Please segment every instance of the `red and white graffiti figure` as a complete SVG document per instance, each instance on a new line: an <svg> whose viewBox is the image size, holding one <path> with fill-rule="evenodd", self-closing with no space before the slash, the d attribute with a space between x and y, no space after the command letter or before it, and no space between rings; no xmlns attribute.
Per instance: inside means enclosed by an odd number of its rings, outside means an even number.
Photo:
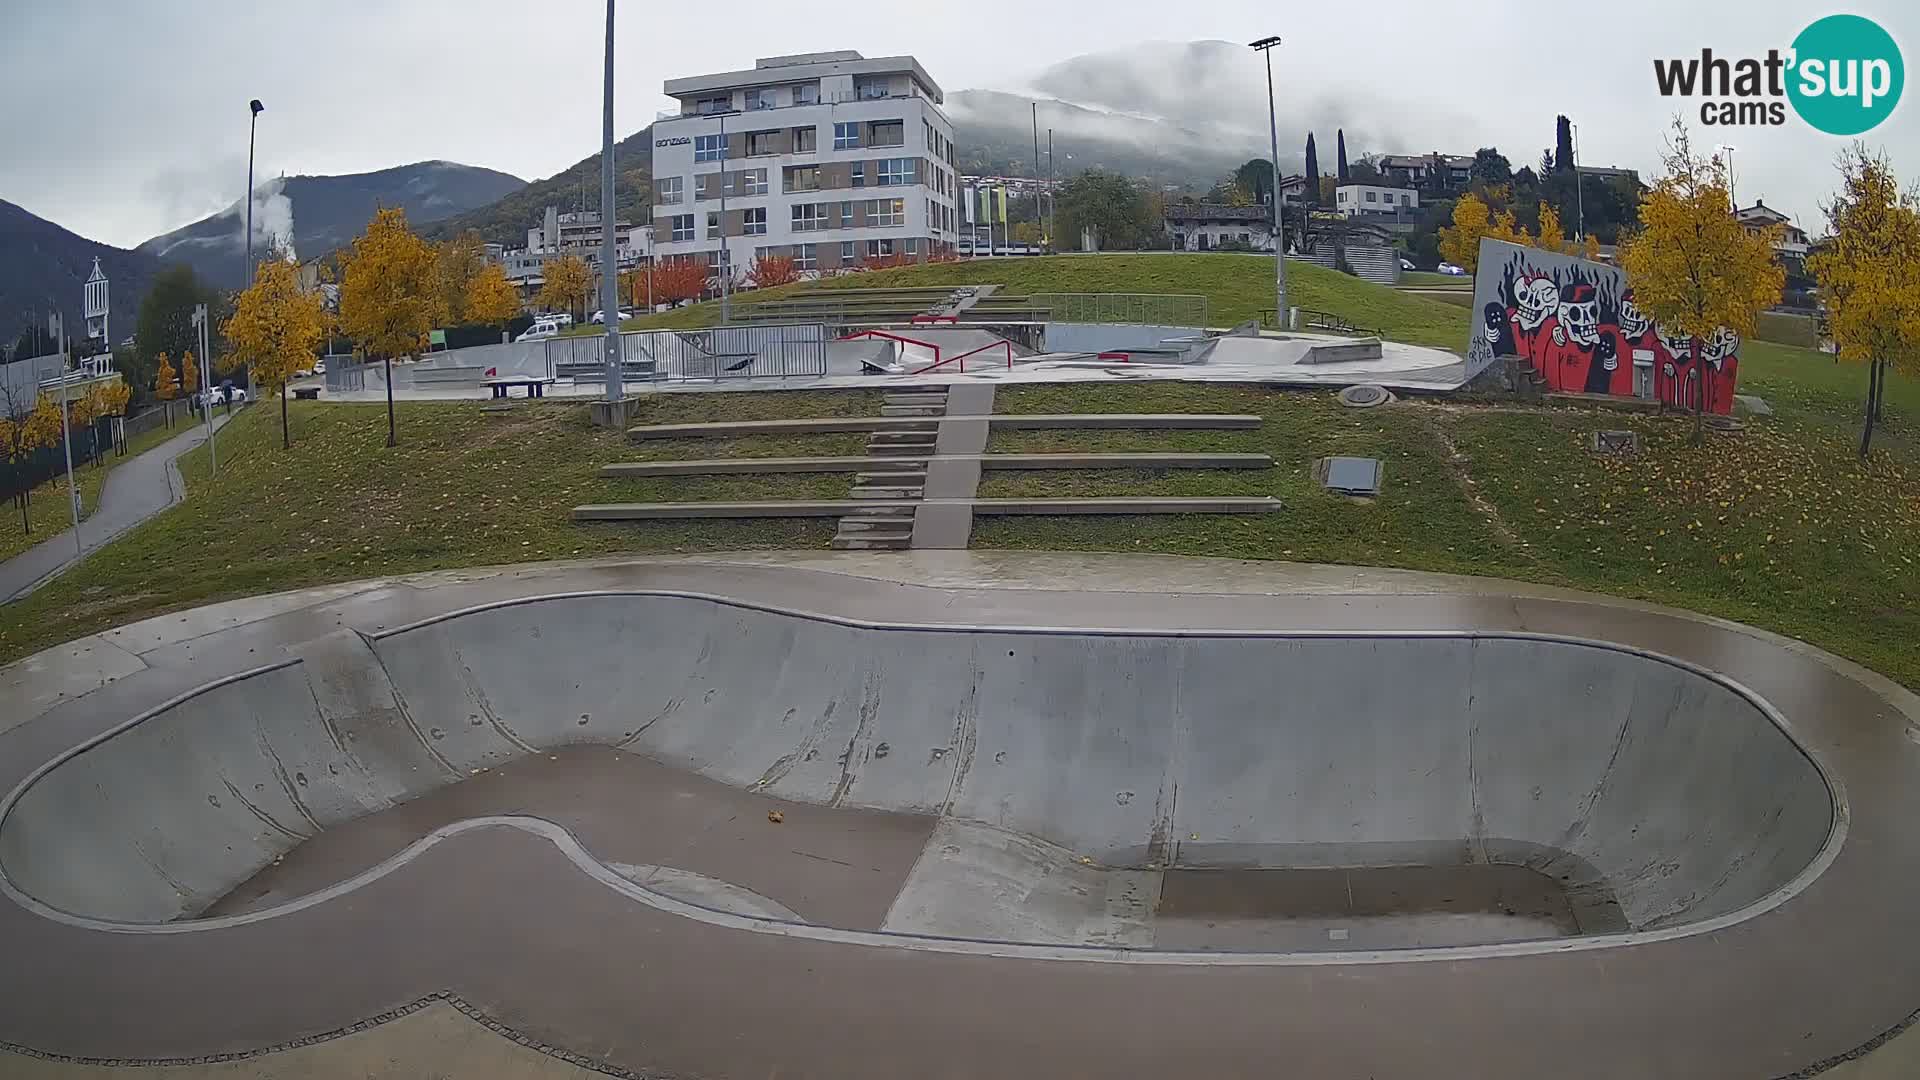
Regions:
<svg viewBox="0 0 1920 1080"><path fill-rule="evenodd" d="M1558 306L1558 289L1548 277L1535 274L1523 279L1516 292L1516 308L1511 320L1516 351L1551 381L1547 354L1551 341L1553 318Z"/></svg>

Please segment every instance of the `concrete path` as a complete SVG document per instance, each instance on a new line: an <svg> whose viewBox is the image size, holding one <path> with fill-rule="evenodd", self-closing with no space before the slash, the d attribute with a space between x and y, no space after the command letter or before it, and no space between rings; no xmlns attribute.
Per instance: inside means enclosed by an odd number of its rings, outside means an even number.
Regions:
<svg viewBox="0 0 1920 1080"><path fill-rule="evenodd" d="M85 552L91 553L136 525L185 499L186 487L176 465L177 458L202 444L207 436L206 424L197 422L176 437L113 468L107 476L95 510L80 523L80 536ZM0 602L12 601L26 595L79 560L73 530L69 529L0 564ZM227 422L228 416L215 417L215 430Z"/></svg>
<svg viewBox="0 0 1920 1080"><path fill-rule="evenodd" d="M0 1056L0 1075L79 1076L88 1059L182 1061L180 1075L234 1075L185 1062L287 1048L390 1020L375 1046L401 1047L428 997L510 1028L518 1045L594 1059L616 1075L742 1077L1266 1075L1329 1077L1798 1077L1826 1070L1906 1024L1920 998L1920 944L1909 931L1920 888L1915 696L1853 665L1777 635L1681 612L1531 585L1380 570L1144 557L921 551L718 555L453 571L215 605L101 633L0 670L0 788L152 707L245 671L200 698L253 694L237 739L187 773L149 762L97 799L43 819L85 832L107 810L169 797L182 816L150 821L156 840L192 814L241 822L233 842L256 836L287 790L311 800L337 782L282 753L286 774L231 784L266 718L287 707L420 709L429 693L361 695L324 660L365 652L362 674L443 686L482 704L421 725L423 754L546 723L569 745L633 731L632 762L603 747L525 752L446 793L391 817L397 841L459 816L516 807L561 820L530 831L526 819L466 829L318 902L242 925L174 923L107 932L0 898L0 1046L68 1056L60 1063ZM1575 788L1526 758L1682 764L1721 784L1754 775L1755 753L1679 739L1765 729L1753 722L1689 724L1696 695L1649 692L1630 708L1657 738L1624 740L1607 755L1558 753L1561 711L1607 708L1608 671L1666 657L1763 699L1846 799L1827 863L1761 905L1710 925L1438 957L1213 958L874 935L869 927L918 833L895 821L887 856L845 815L886 803L958 809L997 778L1057 778L1009 801L982 795L1014 827L1032 810L1073 812L1075 834L1158 820L1159 763L1180 785L1166 837L1205 840L1226 800L1301 789L1250 767L1287 762L1268 723L1249 741L1195 728L1179 756L1161 759L1127 718L1219 723L1251 702L1285 702L1298 715L1352 711L1381 690L1433 684L1409 719L1441 714L1450 664L1418 669L1382 654L1371 679L1341 676L1352 700L1245 692L1257 678L1302 685L1314 666L1282 670L1281 656L1338 635L1385 635L1410 648L1467 636L1511 642L1526 655L1471 674L1540 713L1483 748L1530 775L1488 772L1473 815L1505 807L1527 816ZM585 853L618 842L618 857L737 883L841 928L753 919L650 898ZM539 608L564 594L575 611L745 601L738 621L621 617L660 645L637 649ZM278 871L334 878L390 851L360 818ZM1189 653L1249 633L1274 640L1210 671L1162 669L1125 636L1178 634ZM871 645L873 665L844 675L837 708L802 708L794 691ZM571 782L570 756L613 784L636 768L685 793L564 783L522 785L544 773ZM1094 751L1147 770L1088 799L1072 789L1116 777L1072 766ZM1561 648L1603 651L1591 671L1548 673L1530 659ZM610 823L654 820L668 805L734 837L666 823L652 836ZM497 1058L443 1075L527 1075L504 1041ZM609 697L609 709L540 700L585 687ZM1062 660L1076 634L1109 659L1094 667ZM1416 778L1440 758L1394 737L1368 745L1407 748ZM210 832L200 843L137 850L222 858ZM98 858L127 830L102 825L83 849ZM1624 816L1578 834L1624 838L1635 823ZM43 863L77 883L104 863ZM126 750L126 732L60 767ZM745 623L809 620L776 640ZM772 762L748 759L778 737L793 751ZM625 666L570 647L599 639ZM965 725L926 729L953 703ZM930 913L923 905L894 905L889 922ZM729 679L690 675L710 655ZM1666 871L1620 880L1666 889ZM755 722L752 739L709 720ZM782 822L766 812L765 798L787 798ZM1636 845L1681 833L1638 828ZM1383 772L1367 791L1402 790ZM346 743L368 753L379 730Z"/></svg>

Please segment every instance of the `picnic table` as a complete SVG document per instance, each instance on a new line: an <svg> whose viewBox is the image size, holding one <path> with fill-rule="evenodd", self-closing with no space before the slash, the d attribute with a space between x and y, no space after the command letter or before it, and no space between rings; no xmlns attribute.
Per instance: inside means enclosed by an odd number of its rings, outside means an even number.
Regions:
<svg viewBox="0 0 1920 1080"><path fill-rule="evenodd" d="M544 396L544 387L556 380L545 376L525 375L527 376L507 376L484 379L482 384L490 388L494 399L505 399L510 397L510 389L517 386L525 389L527 398L539 398Z"/></svg>

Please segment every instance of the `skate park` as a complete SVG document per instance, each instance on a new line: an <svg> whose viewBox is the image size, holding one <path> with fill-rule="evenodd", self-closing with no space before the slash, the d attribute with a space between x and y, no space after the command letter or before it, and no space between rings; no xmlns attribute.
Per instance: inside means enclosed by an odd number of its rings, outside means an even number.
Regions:
<svg viewBox="0 0 1920 1080"><path fill-rule="evenodd" d="M1149 557L915 551L697 556L463 571L231 602L94 635L9 669L0 842L0 933L10 952L0 1042L47 1060L190 1063L297 1045L446 999L523 1043L609 1075L835 1075L1240 1072L1257 1044L1315 1076L1809 1076L1905 1027L1920 980L1903 927L1920 888L1912 839L1915 701L1889 682L1797 642L1700 616L1538 586L1407 572ZM859 1055L846 1054L845 1016L864 1016Z"/></svg>

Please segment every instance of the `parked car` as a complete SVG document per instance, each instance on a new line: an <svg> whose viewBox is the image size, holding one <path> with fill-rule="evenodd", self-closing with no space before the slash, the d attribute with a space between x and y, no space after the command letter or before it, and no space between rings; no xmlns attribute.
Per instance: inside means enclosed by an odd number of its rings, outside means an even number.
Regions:
<svg viewBox="0 0 1920 1080"><path fill-rule="evenodd" d="M317 376L325 376L327 368L325 360L320 360L315 363L311 372Z"/></svg>
<svg viewBox="0 0 1920 1080"><path fill-rule="evenodd" d="M1437 269L1439 273L1452 276L1466 276L1467 272L1462 268L1454 264L1443 262L1438 265Z"/></svg>
<svg viewBox="0 0 1920 1080"><path fill-rule="evenodd" d="M203 391L198 395L198 402L201 407L206 408L216 407L230 402L236 405L245 403L248 399L246 389L236 386L225 388L214 388Z"/></svg>
<svg viewBox="0 0 1920 1080"><path fill-rule="evenodd" d="M557 337L561 329L561 324L546 319L537 320L532 326L517 337L514 341L533 341Z"/></svg>
<svg viewBox="0 0 1920 1080"><path fill-rule="evenodd" d="M623 322L634 318L633 312L625 309L620 309L617 313L619 321ZM590 321L594 324L603 324L604 320L603 311L597 309L591 316Z"/></svg>
<svg viewBox="0 0 1920 1080"><path fill-rule="evenodd" d="M1415 265L1408 259L1403 258L1399 260L1400 266L1403 271L1412 271L1416 269Z"/></svg>

